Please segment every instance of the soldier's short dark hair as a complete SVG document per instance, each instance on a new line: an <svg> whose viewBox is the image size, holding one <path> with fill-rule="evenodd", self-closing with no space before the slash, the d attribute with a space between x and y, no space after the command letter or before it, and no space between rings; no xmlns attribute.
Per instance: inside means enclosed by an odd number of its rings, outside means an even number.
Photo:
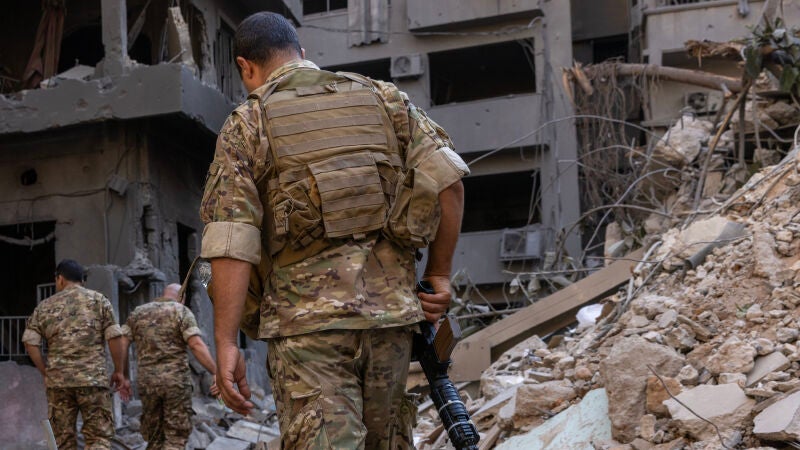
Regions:
<svg viewBox="0 0 800 450"><path fill-rule="evenodd" d="M234 56L240 56L247 60L263 65L269 62L276 55L283 52L295 52L299 57L302 53L297 32L294 26L283 15L265 11L252 14L243 20L237 28L234 39Z"/></svg>
<svg viewBox="0 0 800 450"><path fill-rule="evenodd" d="M55 274L63 276L67 280L74 282L83 282L85 279L85 270L77 261L70 259L64 259L59 262L56 268Z"/></svg>

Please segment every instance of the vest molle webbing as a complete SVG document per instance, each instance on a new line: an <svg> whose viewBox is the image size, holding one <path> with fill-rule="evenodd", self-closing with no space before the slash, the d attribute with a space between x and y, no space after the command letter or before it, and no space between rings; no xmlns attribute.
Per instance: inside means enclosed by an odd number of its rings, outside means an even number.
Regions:
<svg viewBox="0 0 800 450"><path fill-rule="evenodd" d="M262 102L266 118L264 130L269 140L273 169L268 180L268 202L274 216L274 232L278 238L283 237L287 250L293 253L289 260L303 259L327 246L321 240L337 238L363 239L367 233L384 229L394 199L398 180L402 179L403 162L393 127L378 96L367 79L359 76L307 69L299 69L276 81L275 89ZM273 254L282 250L282 246L271 249Z"/></svg>

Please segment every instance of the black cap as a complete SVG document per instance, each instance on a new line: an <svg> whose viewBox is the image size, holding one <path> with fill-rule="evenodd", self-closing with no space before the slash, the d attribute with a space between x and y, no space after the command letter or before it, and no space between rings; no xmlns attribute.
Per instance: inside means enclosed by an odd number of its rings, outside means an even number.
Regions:
<svg viewBox="0 0 800 450"><path fill-rule="evenodd" d="M73 282L83 282L85 279L85 270L77 261L70 259L64 259L57 264L55 275L62 275L66 279Z"/></svg>

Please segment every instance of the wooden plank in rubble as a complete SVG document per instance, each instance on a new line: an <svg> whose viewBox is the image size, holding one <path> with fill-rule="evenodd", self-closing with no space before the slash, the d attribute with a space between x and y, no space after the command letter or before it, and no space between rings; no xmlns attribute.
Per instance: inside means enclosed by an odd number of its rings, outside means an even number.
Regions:
<svg viewBox="0 0 800 450"><path fill-rule="evenodd" d="M542 336L575 322L575 314L585 304L597 301L611 294L630 279L633 268L642 257L644 252L641 248L602 269L555 293L538 301L526 308L511 315L464 339L457 344L452 355L453 364L450 369L450 379L455 382L479 380L482 372L505 351L534 334Z"/></svg>

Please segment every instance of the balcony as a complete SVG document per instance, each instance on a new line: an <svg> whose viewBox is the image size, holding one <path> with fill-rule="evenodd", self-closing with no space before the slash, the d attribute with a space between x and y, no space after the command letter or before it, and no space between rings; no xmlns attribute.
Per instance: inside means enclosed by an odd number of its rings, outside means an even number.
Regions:
<svg viewBox="0 0 800 450"><path fill-rule="evenodd" d="M540 1L536 0L495 0L491 1L481 0L407 0L408 22L409 30L418 31L441 28L452 26L459 27L466 25L480 25L498 21L526 17L532 18L542 15Z"/></svg>
<svg viewBox="0 0 800 450"><path fill-rule="evenodd" d="M458 153L466 153L490 150L504 145L530 132L543 122L542 95L536 93L515 95L461 103L455 103L428 108L428 115L443 127L453 139ZM514 144L515 147L531 146L541 142L540 136L533 135Z"/></svg>
<svg viewBox="0 0 800 450"><path fill-rule="evenodd" d="M125 75L108 80L63 80L55 88L28 90L0 97L0 133L35 132L51 128L112 119L129 119L168 114L179 114L193 119L205 126L211 132L216 133L233 107L232 103L218 90L205 84L195 77L190 68L179 64L162 63L154 66L138 65Z"/></svg>

